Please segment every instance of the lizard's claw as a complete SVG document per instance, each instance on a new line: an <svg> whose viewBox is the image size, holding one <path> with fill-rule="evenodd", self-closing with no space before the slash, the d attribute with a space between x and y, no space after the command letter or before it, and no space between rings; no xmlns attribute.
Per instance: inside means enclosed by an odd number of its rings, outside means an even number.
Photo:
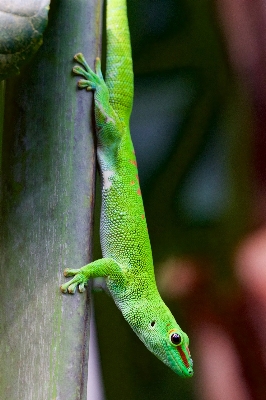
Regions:
<svg viewBox="0 0 266 400"><path fill-rule="evenodd" d="M78 81L78 87L81 88L85 88L89 91L90 90L96 90L96 85L92 82L88 80L84 80L82 79Z"/></svg>
<svg viewBox="0 0 266 400"><path fill-rule="evenodd" d="M65 269L64 274L67 277L75 275L74 276L71 280L60 286L60 290L64 293L67 293L74 294L76 290L77 286L79 286L79 290L80 292L84 292L85 290L85 286L87 282L87 278L80 271L80 269Z"/></svg>
<svg viewBox="0 0 266 400"><path fill-rule="evenodd" d="M73 276L77 275L80 271L80 269L72 269L66 268L64 271L64 276L67 277Z"/></svg>
<svg viewBox="0 0 266 400"><path fill-rule="evenodd" d="M85 289L86 283L84 282L80 284L79 285L79 292L81 293L85 291Z"/></svg>
<svg viewBox="0 0 266 400"><path fill-rule="evenodd" d="M74 59L82 65L83 65L85 69L89 72L91 70L84 57L82 53L77 53L74 57Z"/></svg>

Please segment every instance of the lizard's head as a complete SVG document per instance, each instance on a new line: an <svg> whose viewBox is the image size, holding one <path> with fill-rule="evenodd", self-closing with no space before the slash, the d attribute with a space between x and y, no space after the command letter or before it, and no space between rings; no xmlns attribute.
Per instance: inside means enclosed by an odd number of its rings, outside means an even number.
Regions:
<svg viewBox="0 0 266 400"><path fill-rule="evenodd" d="M172 315L168 316L167 320L164 318L149 318L146 322L146 329L141 329L141 332L136 332L149 350L153 353L162 361L171 368L174 372L183 377L193 377L193 362L189 350L189 339L186 333L182 331L178 324L176 322Z"/></svg>

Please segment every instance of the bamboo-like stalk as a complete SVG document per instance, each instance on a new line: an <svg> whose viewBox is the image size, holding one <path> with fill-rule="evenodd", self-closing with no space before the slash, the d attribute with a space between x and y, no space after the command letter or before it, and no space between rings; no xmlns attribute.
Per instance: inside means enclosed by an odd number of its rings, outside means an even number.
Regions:
<svg viewBox="0 0 266 400"><path fill-rule="evenodd" d="M0 367L0 398L8 400L86 399L86 390L90 304L85 295L65 296L59 291L59 285L64 282L63 271L65 267L79 267L91 260L92 213L94 201L95 155L94 151L92 113L92 94L76 90L76 80L71 74L74 54L81 50L92 65L99 54L101 31L102 0L55 1L51 5L48 27L44 37L44 43L30 64L25 67L20 76L7 81L3 143L3 203L2 212L0 270L1 281L0 302L0 356L3 361Z"/></svg>

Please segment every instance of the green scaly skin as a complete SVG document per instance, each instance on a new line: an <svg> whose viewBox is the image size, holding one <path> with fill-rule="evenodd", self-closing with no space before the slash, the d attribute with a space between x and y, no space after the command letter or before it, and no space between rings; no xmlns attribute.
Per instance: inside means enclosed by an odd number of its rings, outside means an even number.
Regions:
<svg viewBox="0 0 266 400"><path fill-rule="evenodd" d="M188 349L189 339L176 322L170 311L161 298L156 286L151 248L139 184L137 166L129 128L129 122L133 99L133 76L130 39L127 19L126 0L107 0L107 58L106 81L102 78L100 60L96 58L95 73L90 69L81 52L74 57L82 66L76 66L73 70L76 74L85 77L78 82L79 87L94 91L97 135L97 155L103 182L101 220L101 242L103 258L93 262L79 269L65 269L64 276L75 276L61 287L62 292L74 293L78 285L82 293L88 280L94 277L105 277L107 286L115 302L132 328L150 351L182 377L189 377L193 375L192 360Z"/></svg>

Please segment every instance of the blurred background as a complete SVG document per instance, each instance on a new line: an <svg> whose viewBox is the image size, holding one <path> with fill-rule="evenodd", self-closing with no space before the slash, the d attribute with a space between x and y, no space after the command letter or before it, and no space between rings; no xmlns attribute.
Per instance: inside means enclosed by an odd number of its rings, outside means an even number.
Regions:
<svg viewBox="0 0 266 400"><path fill-rule="evenodd" d="M184 380L177 376L150 353L130 329L110 298L103 293L94 296L102 392L99 399L114 400L174 400L178 399L235 400L266 399L266 347L264 337L266 329L266 137L265 130L266 110L266 6L262 0L136 0L127 2L132 43L135 79L135 98L131 122L132 134L138 161L140 178L155 265L156 276L160 292L184 331L188 333L195 371L193 379ZM100 198L98 189L95 222L95 242L94 259L100 256L98 233Z"/></svg>

